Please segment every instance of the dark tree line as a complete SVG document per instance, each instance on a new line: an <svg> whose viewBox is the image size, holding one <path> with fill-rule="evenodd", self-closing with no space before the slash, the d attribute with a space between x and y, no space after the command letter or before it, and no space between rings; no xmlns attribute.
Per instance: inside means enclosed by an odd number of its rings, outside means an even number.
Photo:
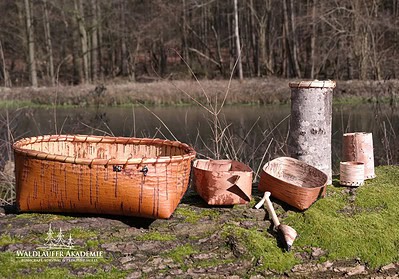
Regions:
<svg viewBox="0 0 399 279"><path fill-rule="evenodd" d="M274 76L287 78L352 79L380 79L399 78L399 0L297 0L113 0L2 0L0 6L0 85L5 86L75 84L94 83L101 80L119 77L133 81L160 78L189 78L193 73L202 78L228 78L232 72L238 78Z"/></svg>

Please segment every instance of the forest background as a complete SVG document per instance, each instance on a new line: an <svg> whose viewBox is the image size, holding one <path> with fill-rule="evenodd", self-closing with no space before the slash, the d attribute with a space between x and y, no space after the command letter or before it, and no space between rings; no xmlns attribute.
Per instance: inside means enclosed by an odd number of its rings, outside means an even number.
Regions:
<svg viewBox="0 0 399 279"><path fill-rule="evenodd" d="M306 0L297 1L291 0L126 0L107 1L103 0L16 0L2 0L0 4L0 85L5 87L95 84L109 80L148 81L163 79L191 79L193 75L206 79L228 79L232 72L237 79L261 77L350 80L381 80L396 79L399 74L399 0L344 0L340 1Z"/></svg>

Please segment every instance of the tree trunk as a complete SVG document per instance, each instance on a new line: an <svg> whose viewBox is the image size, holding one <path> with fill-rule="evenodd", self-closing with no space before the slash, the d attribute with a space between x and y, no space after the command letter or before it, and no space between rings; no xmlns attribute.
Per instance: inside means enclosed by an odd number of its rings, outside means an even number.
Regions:
<svg viewBox="0 0 399 279"><path fill-rule="evenodd" d="M72 35L73 39L72 41L73 47L72 51L73 59L73 84L77 84L84 83L85 81L84 72L83 70L82 57L80 53L81 52L80 41L80 36L78 24L76 15L75 14L72 18L72 25L73 31Z"/></svg>
<svg viewBox="0 0 399 279"><path fill-rule="evenodd" d="M91 52L90 50L91 58L91 66L92 80L95 82L98 78L98 17L97 19L98 14L97 9L98 5L97 0L91 0L92 18L91 39Z"/></svg>
<svg viewBox="0 0 399 279"><path fill-rule="evenodd" d="M82 0L74 0L75 10L76 19L78 26L80 38L81 54L83 65L83 74L84 78L83 83L86 83L90 81L89 63L88 42L86 29L85 27L84 12Z"/></svg>
<svg viewBox="0 0 399 279"><path fill-rule="evenodd" d="M189 57L188 42L188 32L187 13L186 0L182 0L182 46L182 56L184 60L184 62L188 65L190 65ZM190 71L188 68L188 73L190 73Z"/></svg>
<svg viewBox="0 0 399 279"><path fill-rule="evenodd" d="M102 16L101 5L98 4L98 1L97 4L97 10L96 8L97 16L96 14L98 25L97 24L98 42L98 69L100 77L100 79L104 79L103 60L103 55L104 57L103 50L103 35L102 20L103 22Z"/></svg>
<svg viewBox="0 0 399 279"><path fill-rule="evenodd" d="M291 91L291 128L289 138L289 150L290 156L305 162L323 171L328 177L328 184L332 183L331 139L332 135L332 95L335 82L331 81L313 81L309 82L296 82L290 83Z"/></svg>
<svg viewBox="0 0 399 279"><path fill-rule="evenodd" d="M218 67L221 75L224 77L224 72L223 59L221 50L221 46L220 39L217 32L214 27L213 25L212 28L212 29L214 33L214 37L216 42L217 49L218 65L219 65Z"/></svg>
<svg viewBox="0 0 399 279"><path fill-rule="evenodd" d="M255 12L255 8L253 0L250 0L249 5L250 18L251 28L251 47L253 51L253 59L255 74L258 77L262 76L261 75L261 66L262 60L259 53L261 52L262 54L263 49L261 44L260 31L256 32L258 29L255 23L256 21Z"/></svg>
<svg viewBox="0 0 399 279"><path fill-rule="evenodd" d="M315 60L316 32L316 1L318 0L312 0L312 8L311 15L312 21L311 25L312 27L310 41L310 79L314 79L315 77Z"/></svg>
<svg viewBox="0 0 399 279"><path fill-rule="evenodd" d="M129 66L128 59L128 52L126 38L127 29L126 31L125 6L125 2L126 1L122 0L120 6L120 25L121 23L120 29L122 34L121 35L121 65L122 75L126 77L129 73L128 64Z"/></svg>
<svg viewBox="0 0 399 279"><path fill-rule="evenodd" d="M293 67L295 75L297 78L301 78L301 74L299 64L297 53L298 53L297 41L295 20L294 9L293 0L290 0L290 24L291 28L290 33L291 33L290 38L292 48L291 50L291 54L293 62Z"/></svg>
<svg viewBox="0 0 399 279"><path fill-rule="evenodd" d="M30 79L32 87L38 87L37 74L36 63L35 52L34 37L33 20L32 9L30 0L24 0L25 7L26 25L27 34L28 46L28 61L29 65Z"/></svg>
<svg viewBox="0 0 399 279"><path fill-rule="evenodd" d="M243 79L242 59L241 57L241 48L239 31L238 12L238 5L237 0L234 0L234 25L235 29L234 34L235 32L236 45L237 65L238 69L239 79L241 82Z"/></svg>
<svg viewBox="0 0 399 279"><path fill-rule="evenodd" d="M43 5L44 19L44 28L46 45L46 49L48 57L48 76L50 77L51 85L55 86L54 64L53 50L52 45L52 41L50 29L50 24L48 10L47 4L47 0L42 0Z"/></svg>
<svg viewBox="0 0 399 279"><path fill-rule="evenodd" d="M289 53L288 46L287 30L288 28L286 26L287 21L285 19L286 17L284 16L284 21L282 31L282 44L281 42L282 48L281 54L282 66L282 70L281 68L282 75L284 78L288 78L289 76L289 72L288 51ZM285 0L283 0L284 3Z"/></svg>
<svg viewBox="0 0 399 279"><path fill-rule="evenodd" d="M139 54L140 48L141 38L138 36L136 39L136 46L131 63L130 76L130 80L134 82L136 81L136 66L137 58Z"/></svg>
<svg viewBox="0 0 399 279"><path fill-rule="evenodd" d="M9 77L9 74L7 70L6 65L3 49L2 43L0 40L0 56L2 64L2 68L4 81L4 87L10 87L12 86L11 81Z"/></svg>
<svg viewBox="0 0 399 279"><path fill-rule="evenodd" d="M163 77L166 75L167 69L167 53L165 49L165 46L164 41L162 36L159 45L159 54L160 52L159 66L161 77Z"/></svg>
<svg viewBox="0 0 399 279"><path fill-rule="evenodd" d="M290 14L288 11L288 6L286 2L290 0L283 0L283 7L284 29L286 38L286 42L287 48L286 46L288 62L289 67L290 66L287 70L288 78L291 71L293 76L300 78L301 76L299 68L299 65L296 52L297 52L296 40L294 32L295 28L294 18L294 14L292 1L290 1Z"/></svg>

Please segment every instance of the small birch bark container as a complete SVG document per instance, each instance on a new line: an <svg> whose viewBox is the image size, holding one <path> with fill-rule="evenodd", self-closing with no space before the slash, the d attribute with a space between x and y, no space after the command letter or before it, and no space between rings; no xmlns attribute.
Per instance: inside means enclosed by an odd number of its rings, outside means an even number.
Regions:
<svg viewBox="0 0 399 279"><path fill-rule="evenodd" d="M347 133L343 135L342 157L342 161L345 162L353 161L356 162L364 162L364 179L371 179L376 177L374 170L374 165L373 144L372 133L357 132L355 133Z"/></svg>
<svg viewBox="0 0 399 279"><path fill-rule="evenodd" d="M209 160L199 159L194 161L193 166L193 177L194 187L197 193L210 205L226 205L243 204L248 203L251 199L252 182L253 174L249 166L237 161L231 160Z"/></svg>
<svg viewBox="0 0 399 279"><path fill-rule="evenodd" d="M346 186L350 186L355 187L362 186L364 183L365 164L362 162L356 162L350 161L348 162L340 162L340 184Z"/></svg>

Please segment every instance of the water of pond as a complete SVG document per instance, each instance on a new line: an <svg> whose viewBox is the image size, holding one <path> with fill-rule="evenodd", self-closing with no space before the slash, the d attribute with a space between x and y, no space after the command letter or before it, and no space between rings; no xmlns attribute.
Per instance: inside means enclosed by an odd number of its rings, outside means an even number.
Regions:
<svg viewBox="0 0 399 279"><path fill-rule="evenodd" d="M180 107L151 107L147 109L143 107L72 108L45 109L41 108L22 108L8 111L8 117L11 123L14 139L39 135L63 133L72 134L97 134L102 135L106 133L119 136L154 137L173 139L174 135L178 140L191 144L201 154L212 157L214 139L209 123L209 116L204 109L194 106L184 106ZM229 127L226 131L226 137L229 141L220 152L223 157L236 155L256 170L261 163L278 156L288 155L286 145L288 134L290 109L289 105L274 105L272 106L228 106L223 109L220 119ZM337 167L340 159L342 136L344 132L353 132L357 131L372 132L375 150L376 164L398 163L399 135L399 111L388 105L362 104L360 105L334 105L333 110L333 127L332 144L334 172L337 172ZM6 111L0 110L5 120Z"/></svg>

